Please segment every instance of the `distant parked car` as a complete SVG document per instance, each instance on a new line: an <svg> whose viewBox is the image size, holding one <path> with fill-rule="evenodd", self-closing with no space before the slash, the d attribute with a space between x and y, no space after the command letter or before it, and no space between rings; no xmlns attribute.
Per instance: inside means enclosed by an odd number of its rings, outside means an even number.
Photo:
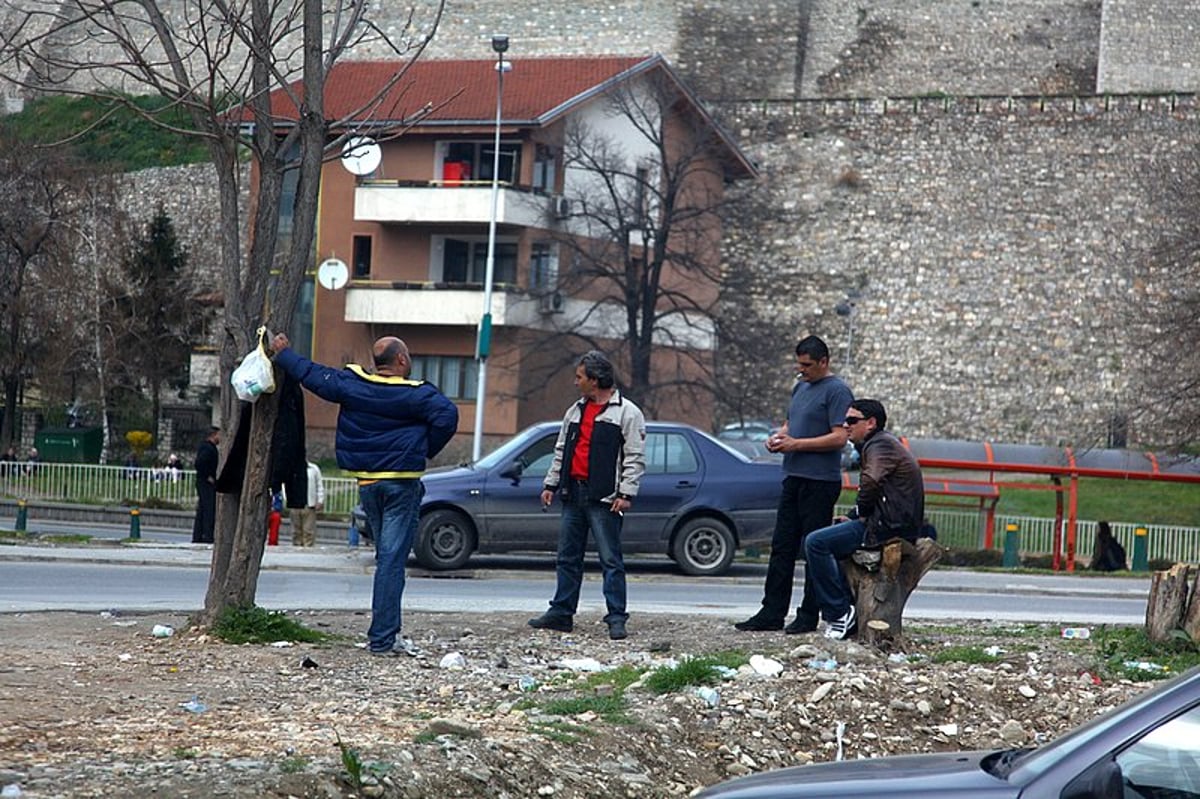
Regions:
<svg viewBox="0 0 1200 799"><path fill-rule="evenodd" d="M726 424L717 434L717 438L752 458L774 458L778 460L783 456L777 453L770 453L766 447L766 440L780 426L766 420L748 420L741 423ZM848 441L844 446L841 458L841 466L844 471L857 470L860 464L860 454Z"/></svg>
<svg viewBox="0 0 1200 799"><path fill-rule="evenodd" d="M768 420L747 420L742 422L727 424L717 433L717 438L724 440L739 440L764 441L779 428L780 424L774 423Z"/></svg>
<svg viewBox="0 0 1200 799"><path fill-rule="evenodd" d="M848 796L863 799L980 799L1194 799L1200 796L1200 668L1195 668L1042 747L870 758L788 768L735 779L700 792L696 799L840 799Z"/></svg>
<svg viewBox="0 0 1200 799"><path fill-rule="evenodd" d="M622 540L625 553L668 554L687 575L716 575L727 571L739 547L768 545L770 541L781 484L778 462L756 462L698 429L682 424L651 422L647 426L646 454L647 468L631 510L624 517ZM545 513L538 499L552 459L560 423L546 422L528 428L476 463L429 471L422 479L425 487L419 532L413 551L418 562L428 569L441 570L461 568L474 553L524 552L555 552L559 528L558 503ZM367 522L359 509L355 509L361 535Z"/></svg>

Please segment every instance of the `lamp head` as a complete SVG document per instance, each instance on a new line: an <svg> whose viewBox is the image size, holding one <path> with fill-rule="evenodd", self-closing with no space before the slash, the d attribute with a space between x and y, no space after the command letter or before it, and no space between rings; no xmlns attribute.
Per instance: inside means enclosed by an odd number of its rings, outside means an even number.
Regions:
<svg viewBox="0 0 1200 799"><path fill-rule="evenodd" d="M507 35L497 34L493 34L491 41L491 46L494 52L501 54L505 53L509 47L509 39Z"/></svg>

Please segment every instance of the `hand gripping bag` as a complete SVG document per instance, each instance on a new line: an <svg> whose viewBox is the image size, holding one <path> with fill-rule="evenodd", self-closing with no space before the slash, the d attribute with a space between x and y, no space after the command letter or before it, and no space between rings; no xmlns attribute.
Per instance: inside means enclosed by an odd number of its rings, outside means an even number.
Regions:
<svg viewBox="0 0 1200 799"><path fill-rule="evenodd" d="M276 389L272 363L263 344L266 327L260 327L257 332L257 347L246 355L231 376L231 383L238 398L243 401L255 402L261 394L271 393Z"/></svg>

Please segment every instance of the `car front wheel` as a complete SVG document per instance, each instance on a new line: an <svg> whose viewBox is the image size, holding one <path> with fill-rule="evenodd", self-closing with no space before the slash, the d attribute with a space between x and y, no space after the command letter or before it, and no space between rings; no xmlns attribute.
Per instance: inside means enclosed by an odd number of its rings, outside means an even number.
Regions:
<svg viewBox="0 0 1200 799"><path fill-rule="evenodd" d="M715 518L695 518L684 524L674 539L671 555L684 573L696 576L707 576L718 575L727 571L733 560L736 548L734 536L727 524Z"/></svg>
<svg viewBox="0 0 1200 799"><path fill-rule="evenodd" d="M460 568L466 564L475 547L474 529L466 516L454 510L434 510L421 518L415 549L415 555L419 565L432 570L448 570Z"/></svg>

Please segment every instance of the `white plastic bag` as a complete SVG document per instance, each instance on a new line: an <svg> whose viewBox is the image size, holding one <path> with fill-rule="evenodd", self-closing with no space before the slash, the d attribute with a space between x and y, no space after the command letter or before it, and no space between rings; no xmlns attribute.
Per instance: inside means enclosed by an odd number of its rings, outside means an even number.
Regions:
<svg viewBox="0 0 1200 799"><path fill-rule="evenodd" d="M275 388L273 365L263 346L264 327L257 330L258 342L256 348L244 357L241 363L231 375L231 383L238 398L243 401L255 402L261 394L274 392Z"/></svg>

